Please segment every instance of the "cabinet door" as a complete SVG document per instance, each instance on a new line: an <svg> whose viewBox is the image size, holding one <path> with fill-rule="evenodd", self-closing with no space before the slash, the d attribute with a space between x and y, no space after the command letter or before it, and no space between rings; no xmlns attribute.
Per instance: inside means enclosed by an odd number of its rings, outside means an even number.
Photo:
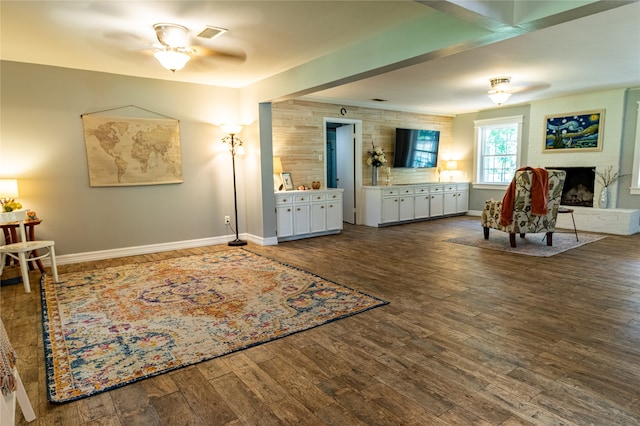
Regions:
<svg viewBox="0 0 640 426"><path fill-rule="evenodd" d="M427 192L426 194L422 194L414 196L414 215L416 219L423 218L428 218L430 213L429 210L430 200L430 196Z"/></svg>
<svg viewBox="0 0 640 426"><path fill-rule="evenodd" d="M294 230L293 209L291 205L278 206L276 210L277 222L277 236L282 237L293 236Z"/></svg>
<svg viewBox="0 0 640 426"><path fill-rule="evenodd" d="M326 230L326 203L315 203L311 205L311 211L310 215L311 219L310 226L310 232L322 232Z"/></svg>
<svg viewBox="0 0 640 426"><path fill-rule="evenodd" d="M468 211L469 197L469 192L467 191L460 191L457 195L457 199L456 204L458 214L459 213L463 213Z"/></svg>
<svg viewBox="0 0 640 426"><path fill-rule="evenodd" d="M326 206L326 229L331 230L342 229L343 225L342 212L342 205L341 201L328 201Z"/></svg>
<svg viewBox="0 0 640 426"><path fill-rule="evenodd" d="M399 207L398 203L399 199L396 197L391 197L387 198L382 198L382 223L397 222L399 219Z"/></svg>
<svg viewBox="0 0 640 426"><path fill-rule="evenodd" d="M444 194L444 214L447 215L457 213L457 202L456 204L458 194L454 192L447 192L445 193Z"/></svg>
<svg viewBox="0 0 640 426"><path fill-rule="evenodd" d="M443 193L437 194L431 194L430 203L430 217L440 216L444 214L444 206Z"/></svg>
<svg viewBox="0 0 640 426"><path fill-rule="evenodd" d="M310 208L309 204L295 205L293 206L294 210L294 235L306 234L310 232L310 227L309 212Z"/></svg>
<svg viewBox="0 0 640 426"><path fill-rule="evenodd" d="M399 220L403 221L406 220L414 220L414 195L408 195L406 196L399 196Z"/></svg>

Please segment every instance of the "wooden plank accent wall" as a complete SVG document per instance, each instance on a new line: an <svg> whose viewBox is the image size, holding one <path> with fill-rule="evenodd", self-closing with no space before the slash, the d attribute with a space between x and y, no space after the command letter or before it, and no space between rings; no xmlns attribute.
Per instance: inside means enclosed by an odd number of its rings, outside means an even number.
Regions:
<svg viewBox="0 0 640 426"><path fill-rule="evenodd" d="M363 185L371 185L371 168L366 165L367 153L371 148L371 143L382 147L387 156L388 163L392 162L396 127L436 130L440 130L439 164L447 160L452 144L452 129L453 117L349 106L345 115L340 114L341 105L295 100L289 100L272 104L273 132L273 155L281 158L283 169L292 173L293 182L296 188L301 185L311 186L312 181L320 181L323 189L327 186L324 180L324 149L325 145L323 128L324 118L342 118L362 121L362 179ZM392 184L430 182L437 181L437 171L433 169L391 169ZM379 184L384 183L384 172L379 172Z"/></svg>

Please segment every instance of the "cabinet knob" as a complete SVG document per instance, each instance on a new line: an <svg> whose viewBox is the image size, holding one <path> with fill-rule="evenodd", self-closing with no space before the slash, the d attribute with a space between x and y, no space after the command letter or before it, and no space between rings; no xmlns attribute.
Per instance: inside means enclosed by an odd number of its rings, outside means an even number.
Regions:
<svg viewBox="0 0 640 426"><path fill-rule="evenodd" d="M283 202L287 202L288 200L287 199L283 199Z"/></svg>
<svg viewBox="0 0 640 426"><path fill-rule="evenodd" d="M330 203L329 208L333 208L333 205L331 204Z"/></svg>
<svg viewBox="0 0 640 426"><path fill-rule="evenodd" d="M292 210L289 208L286 210L289 212Z"/></svg>
<svg viewBox="0 0 640 426"><path fill-rule="evenodd" d="M297 211L300 211L302 209L298 208L297 207Z"/></svg>
<svg viewBox="0 0 640 426"><path fill-rule="evenodd" d="M300 198L300 201L304 201L304 198Z"/></svg>
<svg viewBox="0 0 640 426"><path fill-rule="evenodd" d="M324 209L324 205L319 208Z"/></svg>

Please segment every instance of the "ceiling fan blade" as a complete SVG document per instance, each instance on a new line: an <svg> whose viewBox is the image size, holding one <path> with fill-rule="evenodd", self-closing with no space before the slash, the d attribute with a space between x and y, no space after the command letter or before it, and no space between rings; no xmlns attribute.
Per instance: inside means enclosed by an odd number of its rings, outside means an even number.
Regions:
<svg viewBox="0 0 640 426"><path fill-rule="evenodd" d="M246 53L242 51L238 50L233 51L229 50L217 49L213 49L201 46L191 46L194 56L203 57L217 58L225 60L230 60L238 62L244 62L246 59Z"/></svg>

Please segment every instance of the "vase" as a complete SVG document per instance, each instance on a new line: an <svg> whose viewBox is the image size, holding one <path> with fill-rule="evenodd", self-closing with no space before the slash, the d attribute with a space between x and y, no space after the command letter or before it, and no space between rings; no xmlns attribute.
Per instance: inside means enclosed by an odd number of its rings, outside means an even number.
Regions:
<svg viewBox="0 0 640 426"><path fill-rule="evenodd" d="M378 167L372 166L372 186L377 186L378 184Z"/></svg>
<svg viewBox="0 0 640 426"><path fill-rule="evenodd" d="M603 187L599 198L599 207L604 209L608 208L609 200L609 188L607 187Z"/></svg>

